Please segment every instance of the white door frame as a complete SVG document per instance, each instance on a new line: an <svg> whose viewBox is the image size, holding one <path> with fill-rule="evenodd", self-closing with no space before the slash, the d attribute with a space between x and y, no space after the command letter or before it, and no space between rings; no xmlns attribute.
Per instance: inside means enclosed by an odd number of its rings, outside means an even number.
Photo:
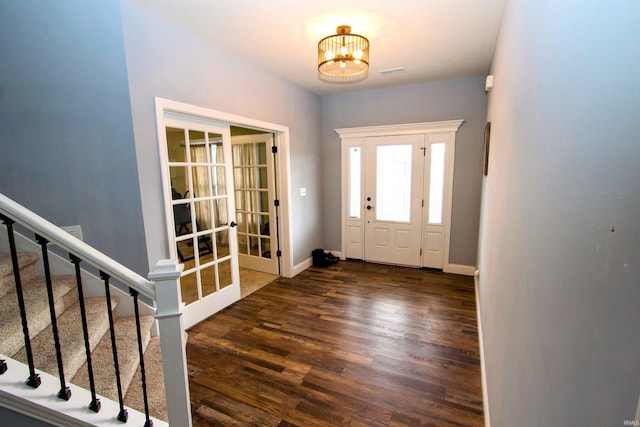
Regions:
<svg viewBox="0 0 640 427"><path fill-rule="evenodd" d="M451 136L446 152L446 173L444 187L444 201L443 212L448 219L445 224L444 241L444 251L443 272L450 272L449 258L452 209L453 180L455 153L455 137L458 130L464 120L456 120L390 125L359 127L335 129L341 139L341 160L342 210L341 214L342 238L341 257L345 259L347 252L347 236L349 232L354 241L359 240L364 244L364 226L360 227L362 235L358 236L352 234L359 232L349 224L349 201L347 192L348 184L348 149L355 146L361 146L364 150L365 137L416 134L424 134L450 132ZM363 212L359 218L364 219ZM361 204L361 209L364 209L364 204ZM360 172L364 174L364 168ZM360 181L363 182L363 174Z"/></svg>
<svg viewBox="0 0 640 427"><path fill-rule="evenodd" d="M276 188L280 203L280 209L279 218L280 222L279 235L280 248L282 252L281 263L281 277L293 277L294 268L293 263L291 223L291 201L289 138L289 127L257 120L167 99L156 97L155 101L157 132L158 138L165 133L164 117L167 112L171 113L184 114L194 117L201 117L206 120L212 120L225 123L231 126L245 127L257 129L274 134L275 144L278 148L278 155L276 159ZM168 211L169 204L165 202L165 220L169 236L173 234L172 212ZM161 162L163 176L168 175L165 162Z"/></svg>

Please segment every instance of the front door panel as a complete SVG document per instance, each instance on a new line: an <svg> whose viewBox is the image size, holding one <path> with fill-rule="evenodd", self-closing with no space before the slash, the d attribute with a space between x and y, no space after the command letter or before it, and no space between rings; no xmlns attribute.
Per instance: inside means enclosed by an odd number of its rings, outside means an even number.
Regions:
<svg viewBox="0 0 640 427"><path fill-rule="evenodd" d="M414 266L419 266L421 259L420 253L421 235L423 175L423 159L424 135L417 134L367 138L365 181L365 260L369 261Z"/></svg>

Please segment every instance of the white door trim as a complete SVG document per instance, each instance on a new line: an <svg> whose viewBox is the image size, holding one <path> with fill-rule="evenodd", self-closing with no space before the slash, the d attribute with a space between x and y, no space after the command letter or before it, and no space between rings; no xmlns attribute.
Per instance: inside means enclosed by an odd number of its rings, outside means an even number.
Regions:
<svg viewBox="0 0 640 427"><path fill-rule="evenodd" d="M257 120L167 99L156 97L155 101L157 134L159 140L165 131L164 120L165 113L187 114L191 116L198 116L208 120L212 120L235 126L260 129L274 134L275 142L278 147L276 183L277 192L280 202L280 234L279 239L282 253L281 264L281 275L285 277L293 277L293 248L291 228L291 199L289 137L289 127ZM171 218L171 212L165 212L166 218ZM165 164L161 161L161 168L166 168ZM169 221L165 221L168 227L172 226ZM163 177L168 172L162 169ZM162 149L160 155L163 155Z"/></svg>
<svg viewBox="0 0 640 427"><path fill-rule="evenodd" d="M450 272L449 260L452 206L453 181L455 152L455 139L456 133L464 120L456 120L389 125L334 129L341 139L341 167L342 204L341 213L341 230L342 234L341 245L342 256L347 257L346 244L348 213L348 201L346 188L348 188L348 149L355 146L360 146L364 149L365 138L373 136L403 135L410 134L423 134L451 132L450 145L446 155L446 171L444 194L444 211L448 219L445 224L443 272ZM359 218L364 218L363 211Z"/></svg>

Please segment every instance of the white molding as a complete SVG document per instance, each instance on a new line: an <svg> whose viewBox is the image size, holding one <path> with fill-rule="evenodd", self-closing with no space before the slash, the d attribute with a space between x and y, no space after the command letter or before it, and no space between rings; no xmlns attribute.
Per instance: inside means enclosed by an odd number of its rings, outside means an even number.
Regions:
<svg viewBox="0 0 640 427"><path fill-rule="evenodd" d="M8 367L7 372L0 376L0 406L41 421L55 425L74 427L107 426L124 426L116 418L119 411L119 404L100 395L101 411L96 413L88 409L87 403L91 401L91 392L68 382L67 385L73 394L69 402L58 398L57 394L60 388L60 379L41 371L38 372L41 379L41 385L36 389L26 386L25 380L29 375L28 366L3 355ZM144 414L131 408L127 408L129 422L125 425L144 426L146 418ZM159 427L169 427L166 422L153 418L153 425Z"/></svg>
<svg viewBox="0 0 640 427"><path fill-rule="evenodd" d="M479 272L477 269L474 274L474 284L476 304L478 331L479 349L480 351L481 377L483 409L485 426L490 427L491 426L490 419L490 415L488 397L488 393L486 373L486 368L484 350L484 346L482 322L480 306L479 287ZM640 407L640 400L639 405Z"/></svg>
<svg viewBox="0 0 640 427"><path fill-rule="evenodd" d="M445 268L442 270L446 273L456 274L468 276L474 276L476 270L475 266L464 265L454 264L445 264Z"/></svg>
<svg viewBox="0 0 640 427"><path fill-rule="evenodd" d="M157 132L161 164L161 169L166 167L166 154L162 142L166 146L164 126L164 113L169 112L173 116L187 115L199 117L203 119L218 121L230 126L250 127L274 134L276 143L279 148L276 164L276 184L277 192L280 202L280 245L282 253L280 274L285 277L293 277L294 273L293 258L293 248L291 220L292 216L291 207L290 158L289 127L236 115L167 99L156 97L155 101ZM166 180L164 168L162 180ZM167 235L171 237L172 227ZM165 203L165 211L167 208L168 203ZM165 221L170 227L169 221ZM169 211L166 215L172 214Z"/></svg>
<svg viewBox="0 0 640 427"><path fill-rule="evenodd" d="M293 277L298 274L302 272L313 265L313 259L314 258L310 257L300 263L295 265L293 268L293 275L289 277Z"/></svg>
<svg viewBox="0 0 640 427"><path fill-rule="evenodd" d="M348 128L335 129L341 138L349 138L374 136L397 135L423 133L457 131L464 120L455 120L431 122L414 123L390 125L372 126Z"/></svg>

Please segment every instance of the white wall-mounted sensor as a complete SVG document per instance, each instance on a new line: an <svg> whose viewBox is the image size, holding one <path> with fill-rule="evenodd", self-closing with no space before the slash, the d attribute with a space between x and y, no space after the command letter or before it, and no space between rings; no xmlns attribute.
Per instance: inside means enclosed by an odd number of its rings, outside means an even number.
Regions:
<svg viewBox="0 0 640 427"><path fill-rule="evenodd" d="M486 77L485 86L485 93L488 93L492 90L493 86L494 75L489 75Z"/></svg>

